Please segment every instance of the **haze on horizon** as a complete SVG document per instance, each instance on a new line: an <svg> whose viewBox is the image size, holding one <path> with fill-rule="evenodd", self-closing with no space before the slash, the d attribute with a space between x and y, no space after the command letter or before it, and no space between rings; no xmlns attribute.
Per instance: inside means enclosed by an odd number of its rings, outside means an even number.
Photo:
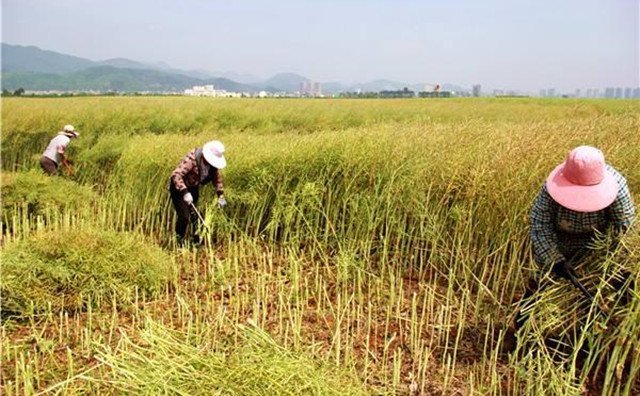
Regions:
<svg viewBox="0 0 640 396"><path fill-rule="evenodd" d="M615 86L636 87L640 85L639 38L640 0L484 0L423 1L359 0L292 0L265 2L255 0L240 2L193 0L174 1L164 0L109 1L87 0L2 0L2 41L10 44L29 45L95 60L122 57L149 63L164 62L175 68L226 71L266 78L281 72L295 72L317 81L360 82L382 78L415 83L454 83L466 86L479 83L486 87L534 91L549 87L568 90L578 88Z"/></svg>

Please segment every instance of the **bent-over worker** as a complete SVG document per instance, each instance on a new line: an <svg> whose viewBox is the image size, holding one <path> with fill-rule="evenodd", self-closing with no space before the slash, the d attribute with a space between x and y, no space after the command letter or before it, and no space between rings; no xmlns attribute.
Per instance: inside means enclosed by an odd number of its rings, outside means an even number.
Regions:
<svg viewBox="0 0 640 396"><path fill-rule="evenodd" d="M72 139L77 138L79 134L72 125L65 125L62 131L59 132L49 143L40 160L40 166L47 175L56 175L59 165L70 166L69 162L65 154L66 149Z"/></svg>
<svg viewBox="0 0 640 396"><path fill-rule="evenodd" d="M192 242L197 245L201 242L196 232L197 217L191 207L197 205L199 197L199 187L208 183L213 183L218 199L218 207L224 207L226 203L223 190L223 184L220 170L226 167L226 160L224 155L225 147L220 141L215 140L207 143L201 148L194 149L189 152L171 174L169 191L177 217L175 229L178 244L183 246L187 227L190 221L192 226Z"/></svg>
<svg viewBox="0 0 640 396"><path fill-rule="evenodd" d="M634 204L625 178L615 169L606 163L602 152L596 148L588 146L580 146L571 151L564 162L557 166L549 175L536 198L530 213L530 234L535 262L544 270L551 269L556 276L568 279L573 271L572 263L589 253L589 246L599 233L613 232L613 250L619 240L632 224L636 216ZM534 295L538 286L528 285L524 299ZM526 318L519 312L515 325L520 328Z"/></svg>

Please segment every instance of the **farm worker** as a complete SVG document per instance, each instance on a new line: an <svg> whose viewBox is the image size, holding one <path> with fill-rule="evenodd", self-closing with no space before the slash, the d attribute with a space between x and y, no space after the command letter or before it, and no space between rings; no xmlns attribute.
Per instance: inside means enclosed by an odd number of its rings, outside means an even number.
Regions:
<svg viewBox="0 0 640 396"><path fill-rule="evenodd" d="M193 233L193 244L200 244L200 237L195 233L196 215L192 209L197 205L199 194L199 187L210 182L214 185L218 199L217 204L221 208L226 205L223 189L223 184L220 170L226 167L225 150L224 144L216 139L207 143L201 148L194 149L189 152L171 174L170 183L170 194L177 216L175 231L179 246L183 244L187 226L191 220Z"/></svg>
<svg viewBox="0 0 640 396"><path fill-rule="evenodd" d="M573 271L570 263L588 254L589 246L598 233L613 231L614 246L635 219L635 208L626 180L619 172L605 162L603 153L596 148L588 146L580 146L571 151L564 162L559 165L550 173L535 200L530 213L530 232L535 262L543 268L550 268L557 277L569 279L569 273ZM530 286L525 294L526 299L536 291ZM523 318L520 314L517 320L522 322Z"/></svg>
<svg viewBox="0 0 640 396"><path fill-rule="evenodd" d="M567 263L570 258L587 253L588 246L598 232L613 231L617 240L630 227L635 217L635 207L625 179L617 170L605 163L604 156L600 150L589 146L580 146L571 151L565 161L553 170L537 196L530 214L530 234L536 263L542 266L551 266L554 273L561 277L567 277Z"/></svg>
<svg viewBox="0 0 640 396"><path fill-rule="evenodd" d="M65 125L62 131L57 134L49 143L40 160L41 169L48 175L52 175L56 174L58 168L61 164L70 168L70 163L65 154L66 149L72 139L77 138L79 134L72 125Z"/></svg>

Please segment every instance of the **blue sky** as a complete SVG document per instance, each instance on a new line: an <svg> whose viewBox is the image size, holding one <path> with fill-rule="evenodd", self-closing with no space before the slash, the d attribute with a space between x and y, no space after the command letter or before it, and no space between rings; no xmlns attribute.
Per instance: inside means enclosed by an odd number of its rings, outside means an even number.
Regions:
<svg viewBox="0 0 640 396"><path fill-rule="evenodd" d="M639 0L427 0L423 1L343 0L253 1L157 0L104 1L92 0L2 0L2 41L13 44L31 45L97 60L118 57L148 62L164 61L174 67L245 73L266 77L279 72L296 72L316 80L352 82L384 78L409 82L450 82L468 86L479 82L485 87L533 90L549 87L564 89L615 86L639 86Z"/></svg>

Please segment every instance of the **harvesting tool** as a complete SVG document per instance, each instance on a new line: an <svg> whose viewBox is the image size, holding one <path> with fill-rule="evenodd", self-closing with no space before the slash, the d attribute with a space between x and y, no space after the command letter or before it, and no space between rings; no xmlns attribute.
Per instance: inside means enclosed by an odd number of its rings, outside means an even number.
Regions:
<svg viewBox="0 0 640 396"><path fill-rule="evenodd" d="M573 266L569 263L565 263L564 268L568 279L583 295L586 299L590 305L595 305L603 316L609 310L604 308L595 300L593 296L586 288L577 278Z"/></svg>
<svg viewBox="0 0 640 396"><path fill-rule="evenodd" d="M199 220L201 224L209 235L211 235L211 233L209 227L207 226L205 221L203 217L196 207L193 203L190 203L189 205L192 211L195 213Z"/></svg>

